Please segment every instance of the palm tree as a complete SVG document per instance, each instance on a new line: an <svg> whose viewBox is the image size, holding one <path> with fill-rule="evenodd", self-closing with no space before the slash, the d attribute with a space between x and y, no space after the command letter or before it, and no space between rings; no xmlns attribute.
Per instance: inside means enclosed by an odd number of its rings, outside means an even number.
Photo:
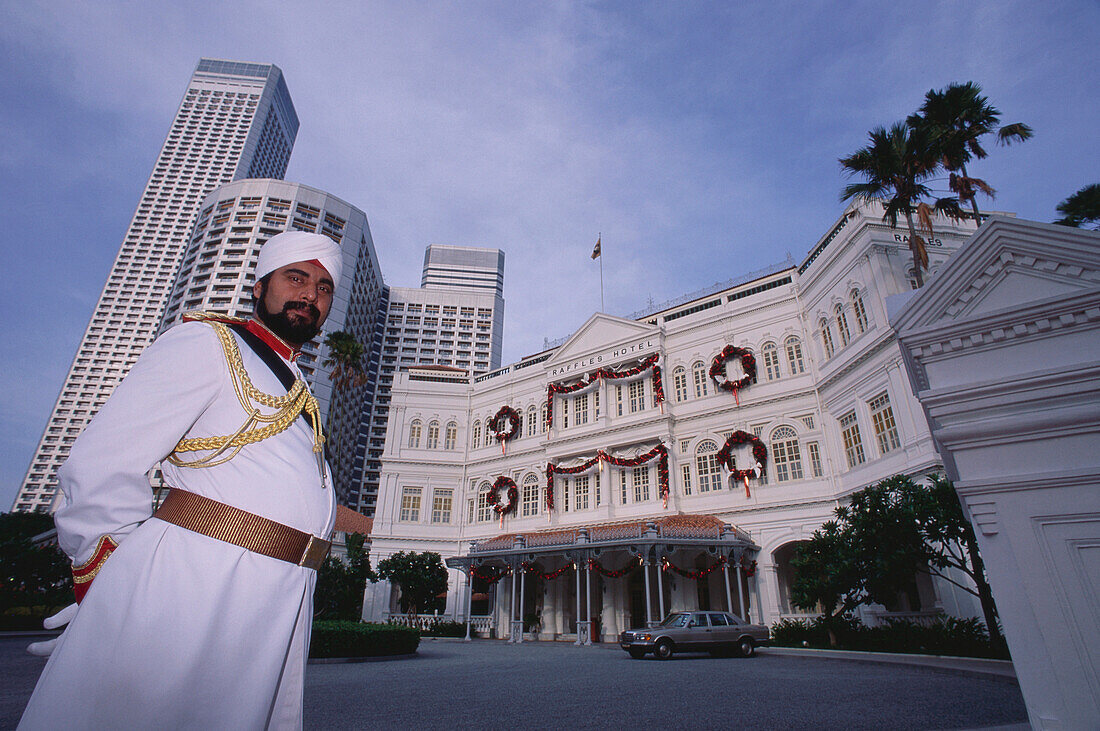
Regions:
<svg viewBox="0 0 1100 731"><path fill-rule="evenodd" d="M1058 210L1064 217L1054 222L1057 224L1075 227L1081 227L1091 224L1095 230L1100 230L1100 184L1092 184L1083 187L1056 206Z"/></svg>
<svg viewBox="0 0 1100 731"><path fill-rule="evenodd" d="M921 229L932 235L932 213L939 212L953 216L959 215L957 198L938 199L932 206L922 200L931 195L931 191L925 184L938 168L938 162L923 130L899 121L888 128L876 127L869 132L869 145L840 160L841 167L850 175L861 175L864 181L846 185L840 199L844 202L854 198L882 201L885 211L883 219L896 229L899 216L904 216L909 230L908 244L913 256L914 271L918 287L923 285L922 269L927 268L928 258L924 239L918 235L914 214L920 222Z"/></svg>
<svg viewBox="0 0 1100 731"><path fill-rule="evenodd" d="M921 108L907 119L907 125L924 130L942 165L950 173L949 186L961 202L969 202L976 222L981 223L975 195L980 192L992 198L996 192L985 180L968 176L966 164L973 159L983 159L989 155L979 142L982 137L995 132L997 143L1005 145L1031 138L1034 132L1028 125L1021 123L1000 125L1000 111L981 94L981 87L972 81L961 84L953 83L942 90L928 90Z"/></svg>
<svg viewBox="0 0 1100 731"><path fill-rule="evenodd" d="M324 344L328 349L328 355L322 362L322 366L331 367L330 378L337 387L355 387L363 385L366 381L367 375L362 366L362 358L365 352L364 346L356 340L352 334L344 331L335 331L326 336Z"/></svg>

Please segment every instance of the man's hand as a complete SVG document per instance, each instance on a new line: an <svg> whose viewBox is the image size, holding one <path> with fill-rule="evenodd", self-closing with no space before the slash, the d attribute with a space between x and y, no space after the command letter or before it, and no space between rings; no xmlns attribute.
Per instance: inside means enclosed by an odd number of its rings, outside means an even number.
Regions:
<svg viewBox="0 0 1100 731"><path fill-rule="evenodd" d="M55 629L68 624L76 615L78 608L78 604L73 603L51 616L44 619L43 624L44 628L49 629ZM50 640L40 642L32 643L27 647L27 651L33 655L46 657L50 655L57 643L59 638L55 638Z"/></svg>

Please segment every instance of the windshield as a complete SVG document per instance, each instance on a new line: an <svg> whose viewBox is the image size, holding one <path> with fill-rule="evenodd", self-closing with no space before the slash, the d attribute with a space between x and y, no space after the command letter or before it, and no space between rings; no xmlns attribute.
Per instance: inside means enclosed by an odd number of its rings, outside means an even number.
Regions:
<svg viewBox="0 0 1100 731"><path fill-rule="evenodd" d="M660 624L660 626L669 627L681 627L686 626L689 616L687 613L673 613L666 617Z"/></svg>

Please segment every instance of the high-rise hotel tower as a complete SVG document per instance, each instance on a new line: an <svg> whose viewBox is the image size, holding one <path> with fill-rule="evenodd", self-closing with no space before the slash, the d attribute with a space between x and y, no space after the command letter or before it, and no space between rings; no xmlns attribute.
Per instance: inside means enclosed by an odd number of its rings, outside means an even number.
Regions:
<svg viewBox="0 0 1100 731"><path fill-rule="evenodd" d="M201 58L193 74L141 198L13 506L13 510L48 512L56 494L56 472L75 440L156 333L186 244L205 196L216 187L241 178L283 178L300 123L279 67Z"/></svg>

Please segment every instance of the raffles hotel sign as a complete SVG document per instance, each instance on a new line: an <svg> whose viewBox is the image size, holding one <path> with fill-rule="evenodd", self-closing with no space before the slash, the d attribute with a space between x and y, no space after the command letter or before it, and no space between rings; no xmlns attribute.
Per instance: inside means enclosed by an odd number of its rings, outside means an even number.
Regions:
<svg viewBox="0 0 1100 731"><path fill-rule="evenodd" d="M620 359L631 358L639 358L650 355L655 345L650 337L636 342L621 346L610 351L560 365L552 369L549 373L549 377L553 379L577 372L583 372L594 367L601 367L605 362L612 363Z"/></svg>

